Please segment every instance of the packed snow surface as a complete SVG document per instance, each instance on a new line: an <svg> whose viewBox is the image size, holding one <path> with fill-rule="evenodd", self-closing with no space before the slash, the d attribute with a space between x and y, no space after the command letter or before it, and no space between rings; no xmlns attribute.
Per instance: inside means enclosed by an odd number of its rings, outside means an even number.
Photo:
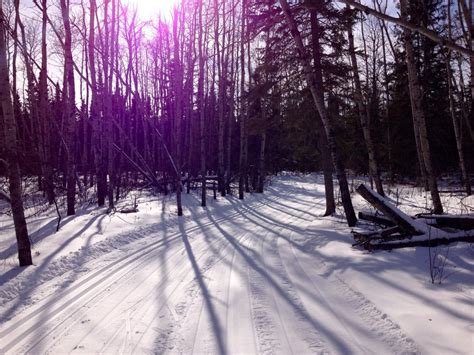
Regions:
<svg viewBox="0 0 474 355"><path fill-rule="evenodd" d="M0 353L200 353L269 353L292 354L321 353L352 354L420 353L439 354L474 354L473 272L474 252L472 245L460 244L431 250L431 260L441 269L440 284L432 284L430 276L430 256L427 248L415 248L385 252L369 253L351 248L352 238L342 216L324 217L324 188L318 175L295 176L284 175L273 179L265 194L247 195L243 202L232 196L210 200L207 209L199 206L199 190L184 196L185 217L177 218L175 202L169 197L157 197L137 192L139 213L129 214L106 214L104 209L85 207L76 216L63 219L60 231L54 234L56 219L53 211L29 219L29 226L34 244L34 266L21 269L16 266L12 221L4 215L0 217ZM397 193L410 214L424 197L412 193L412 199ZM358 210L369 207L357 196L354 200Z"/></svg>

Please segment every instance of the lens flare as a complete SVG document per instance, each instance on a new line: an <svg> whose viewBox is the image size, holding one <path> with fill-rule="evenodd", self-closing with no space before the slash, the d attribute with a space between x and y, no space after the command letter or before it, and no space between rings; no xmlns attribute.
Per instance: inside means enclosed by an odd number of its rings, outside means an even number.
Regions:
<svg viewBox="0 0 474 355"><path fill-rule="evenodd" d="M137 13L139 17L143 20L150 20L159 15L163 17L169 17L174 6L178 4L179 0L122 0L122 4L130 6L137 9Z"/></svg>

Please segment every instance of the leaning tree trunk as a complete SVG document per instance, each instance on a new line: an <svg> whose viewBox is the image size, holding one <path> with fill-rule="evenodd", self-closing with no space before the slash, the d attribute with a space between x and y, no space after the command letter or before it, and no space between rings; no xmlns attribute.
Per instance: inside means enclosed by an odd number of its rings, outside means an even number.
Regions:
<svg viewBox="0 0 474 355"><path fill-rule="evenodd" d="M368 106L364 104L364 100L361 85L358 68L357 58L356 58L352 23L348 22L347 28L349 44L349 52L352 64L355 91L354 94L358 109L359 116L369 160L369 172L372 179L374 180L377 192L381 195L384 196L383 188L379 173L374 144L370 130L370 123Z"/></svg>
<svg viewBox="0 0 474 355"><path fill-rule="evenodd" d="M6 25L1 0L0 2L0 113L3 117L5 144L5 156L7 163L9 183L10 200L11 204L18 250L18 255L20 266L25 266L32 265L31 249L24 212L22 200L20 168L19 166L20 156L17 143L17 131L13 108L9 78L7 56L7 50L5 41L6 33Z"/></svg>
<svg viewBox="0 0 474 355"><path fill-rule="evenodd" d="M407 30L419 33L424 36L446 48L453 50L459 53L462 53L468 56L472 56L474 54L471 48L468 48L461 46L454 42L440 35L437 32L425 27L414 24L404 18L393 17L367 6L356 0L338 0L345 4L350 5L368 15L372 15L382 20L396 24ZM470 10L472 11L472 6Z"/></svg>
<svg viewBox="0 0 474 355"><path fill-rule="evenodd" d="M331 155L328 147L328 143L326 133L324 130L324 126L319 115L316 118L316 122L318 134L318 146L322 156L322 164L325 188L326 211L325 211L324 216L329 216L335 213L336 207L334 196L333 173L333 169L331 161ZM321 36L321 28L318 17L318 9L310 10L311 24L311 31L314 69L316 82L314 83L323 89L323 76L322 72L320 36ZM324 101L323 93L321 89L321 100Z"/></svg>
<svg viewBox="0 0 474 355"><path fill-rule="evenodd" d="M305 48L299 31L296 24L295 20L291 14L289 6L286 0L279 0L281 6L287 23L299 54L298 58L303 68L305 77L308 84L314 101L324 126L333 163L339 183L342 201L348 225L353 227L357 221L351 199L347 179L339 147L336 142L333 124L326 109L324 102L321 98L321 88L316 85L316 80L312 66L309 57Z"/></svg>
<svg viewBox="0 0 474 355"><path fill-rule="evenodd" d="M443 213L443 209L438 189L435 173L433 168L427 130L425 113L422 106L422 94L421 87L418 80L413 46L411 33L408 29L404 28L403 32L404 36L406 55L407 72L409 85L410 96L415 133L419 136L419 144L421 151L421 159L420 166L425 168L429 187L433 203L434 213L439 214ZM407 0L400 1L402 19L408 20L408 7Z"/></svg>

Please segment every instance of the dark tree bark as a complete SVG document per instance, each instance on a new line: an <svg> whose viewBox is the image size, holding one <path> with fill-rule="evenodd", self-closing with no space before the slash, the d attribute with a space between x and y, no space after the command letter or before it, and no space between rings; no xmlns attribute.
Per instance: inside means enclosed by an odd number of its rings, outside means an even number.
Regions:
<svg viewBox="0 0 474 355"><path fill-rule="evenodd" d="M247 176L247 142L246 127L247 113L245 89L245 44L247 40L246 13L247 0L242 0L241 28L240 49L240 115L239 119L240 129L240 143L239 166L239 199L243 199L244 197L246 174Z"/></svg>
<svg viewBox="0 0 474 355"><path fill-rule="evenodd" d="M173 90L174 96L174 116L176 127L176 155L175 159L176 169L176 181L177 213L179 217L183 215L181 195L182 193L181 168L182 132L181 134L182 114L182 89L183 71L180 56L180 43L178 30L178 26L182 29L178 11L175 11L173 21L173 28L174 68Z"/></svg>
<svg viewBox="0 0 474 355"><path fill-rule="evenodd" d="M49 204L53 205L55 197L53 177L53 169L51 155L50 129L51 129L50 121L47 80L48 80L47 67L48 54L47 51L47 0L42 0L42 26L41 49L41 66L39 78L39 123L41 127L42 138L42 142L40 150L42 157L42 173L44 181L44 186Z"/></svg>
<svg viewBox="0 0 474 355"><path fill-rule="evenodd" d="M321 99L321 89L316 84L316 80L313 69L311 65L309 57L303 43L301 36L286 0L279 0L281 6L292 36L298 51L298 59L303 68L305 77L314 101L324 126L334 167L339 183L342 201L348 225L353 227L357 222L357 220L352 203L343 162L339 147L336 142L333 124L329 116L324 103Z"/></svg>
<svg viewBox="0 0 474 355"><path fill-rule="evenodd" d="M111 12L109 20L108 10L109 0L107 0L104 5L105 10L104 17L104 30L105 40L104 38L105 47L103 53L104 76L103 103L104 128L105 154L105 160L103 169L107 172L109 179L107 186L107 194L109 210L114 209L114 197L115 177L114 154L113 150L114 126L113 122L115 118L112 107L112 100L113 92L112 87L114 67L114 60L115 42L117 42L115 25L116 21L116 4L115 0L111 0ZM140 103L140 98L137 99ZM111 26L109 28L109 22Z"/></svg>
<svg viewBox="0 0 474 355"><path fill-rule="evenodd" d="M7 56L7 49L5 41L7 26L1 2L0 3L0 106L0 116L3 116L2 121L3 121L5 142L5 157L8 165L9 191L16 236L19 262L20 266L25 266L32 265L31 249L24 212L22 198L20 168L19 166L20 158L17 141L17 130L11 96L11 91L9 79Z"/></svg>
<svg viewBox="0 0 474 355"><path fill-rule="evenodd" d="M65 33L64 48L65 63L64 64L64 75L65 83L63 91L64 112L65 122L66 159L67 187L67 215L75 215L75 198L76 192L75 188L76 180L75 151L75 118L76 114L75 97L74 66L72 51L72 37L69 13L69 0L61 0L60 4Z"/></svg>
<svg viewBox="0 0 474 355"><path fill-rule="evenodd" d="M205 114L204 91L204 67L205 61L203 47L203 30L204 32L203 23L203 0L199 0L198 18L199 27L198 32L198 64L199 69L198 86L198 109L199 113L200 157L201 190L201 206L206 207L207 198L206 197L206 159L205 124Z"/></svg>
<svg viewBox="0 0 474 355"><path fill-rule="evenodd" d="M218 82L218 166L217 170L218 174L218 188L222 196L226 196L225 183L225 170L224 160L225 155L224 148L225 123L224 119L225 111L226 89L226 67L224 62L225 42L225 33L222 37L222 43L220 43L220 27L219 2L223 5L224 9L222 10L224 22L222 26L225 32L225 1L221 2L214 0L214 12L215 16L214 33L215 48L217 60Z"/></svg>
<svg viewBox="0 0 474 355"><path fill-rule="evenodd" d="M321 153L323 171L325 190L326 210L323 216L329 216L335 213L336 207L334 196L333 173L333 169L331 159L331 154L328 146L328 142L323 123L318 113L316 121L319 139L318 140L318 146ZM319 8L310 10L311 30L311 34L313 61L315 77L315 85L321 88L321 101L324 101L324 95L322 89L324 88L322 68L322 55L320 42L321 30L318 15Z"/></svg>
<svg viewBox="0 0 474 355"><path fill-rule="evenodd" d="M103 161L103 146L100 131L101 133L101 121L99 109L98 91L96 67L95 46L95 39L96 33L95 22L97 6L96 5L96 0L90 0L89 34L88 43L89 68L90 72L91 92L90 118L91 116L93 130L92 137L94 152L94 164L96 168L97 182L97 192L98 206L102 206L105 204L106 188L106 172Z"/></svg>
<svg viewBox="0 0 474 355"><path fill-rule="evenodd" d="M470 68L471 108L471 121L474 114L474 5L472 1L466 0L458 0L458 5L459 11L461 18L461 22L464 21L465 25L465 30L464 34L465 40L467 47L471 52L469 58Z"/></svg>

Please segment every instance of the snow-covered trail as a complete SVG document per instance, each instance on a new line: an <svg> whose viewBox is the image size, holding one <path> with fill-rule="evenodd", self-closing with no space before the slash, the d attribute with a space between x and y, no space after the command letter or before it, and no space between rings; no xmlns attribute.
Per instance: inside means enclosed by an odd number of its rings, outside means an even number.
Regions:
<svg viewBox="0 0 474 355"><path fill-rule="evenodd" d="M418 351L415 344L398 324L338 276L328 272L323 259L308 251L307 241L303 242L306 228L323 209L324 195L307 189L304 180L273 189L249 204L230 197L232 211L224 216L209 212L203 214L195 208L194 224L180 220L178 233L146 236L122 257L102 263L96 270L81 275L74 281L26 309L0 325L0 353L68 353L72 352L99 353L273 353L292 354L315 353L410 353Z"/></svg>

